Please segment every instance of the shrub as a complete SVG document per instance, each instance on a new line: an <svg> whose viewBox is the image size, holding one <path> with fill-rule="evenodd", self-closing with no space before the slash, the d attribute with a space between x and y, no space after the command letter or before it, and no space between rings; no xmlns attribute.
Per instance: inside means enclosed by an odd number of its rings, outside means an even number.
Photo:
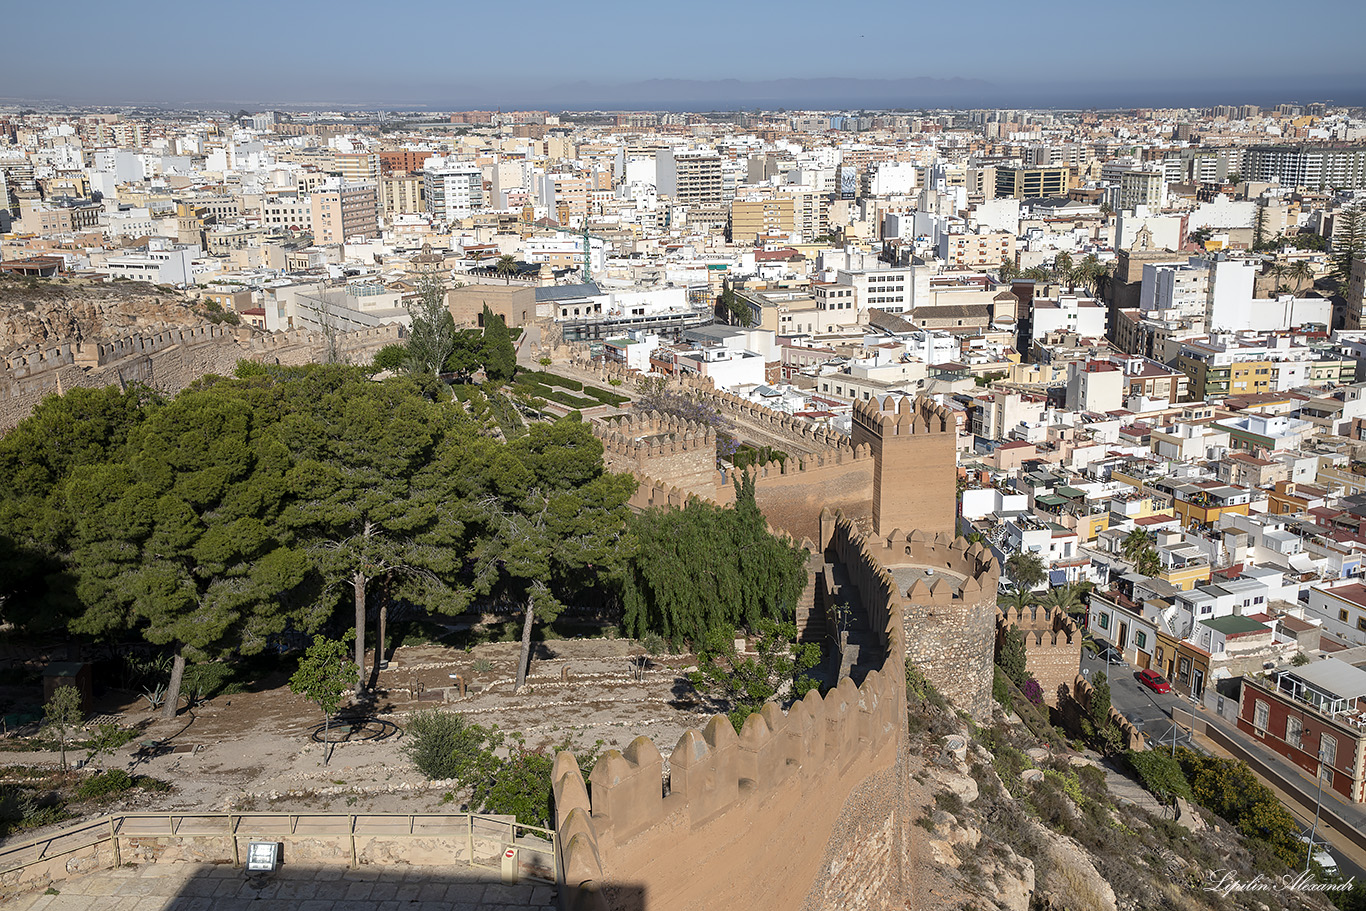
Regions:
<svg viewBox="0 0 1366 911"><path fill-rule="evenodd" d="M471 783L481 775L485 775L498 763L492 751L502 744L503 736L498 732L467 721L460 715L438 709L432 709L415 714L408 724L403 752L427 778L433 780L455 779L463 783Z"/></svg>
<svg viewBox="0 0 1366 911"><path fill-rule="evenodd" d="M1033 705L1037 706L1043 704L1043 692L1039 683L1032 676L1027 678L1021 689L1023 694Z"/></svg>
<svg viewBox="0 0 1366 911"><path fill-rule="evenodd" d="M207 663L192 665L185 670L182 681L182 692L204 699L208 699L218 695L232 695L245 691L245 684L238 678L237 669L228 663L215 661Z"/></svg>
<svg viewBox="0 0 1366 911"><path fill-rule="evenodd" d="M1171 755L1162 751L1141 751L1127 750L1124 754L1125 761L1135 773L1143 787L1161 800L1168 801L1180 797L1191 799L1192 793L1179 762Z"/></svg>
<svg viewBox="0 0 1366 911"><path fill-rule="evenodd" d="M1006 713L1013 712L1013 702L1008 681L1000 666L995 666L992 693L993 697Z"/></svg>
<svg viewBox="0 0 1366 911"><path fill-rule="evenodd" d="M647 631L641 639L641 643L649 654L654 655L659 655L665 653L669 645L662 636L652 631Z"/></svg>
<svg viewBox="0 0 1366 911"><path fill-rule="evenodd" d="M126 772L119 769L114 769L92 775L81 782L76 791L76 796L81 799L90 800L106 800L111 799L135 787L135 780Z"/></svg>
<svg viewBox="0 0 1366 911"><path fill-rule="evenodd" d="M583 390L584 395L589 396L595 399L600 403L615 406L619 406L630 400L628 397L593 387L584 387Z"/></svg>
<svg viewBox="0 0 1366 911"><path fill-rule="evenodd" d="M937 807L942 810L956 816L961 815L964 809L964 803L961 796L953 792L940 792L935 794L934 798Z"/></svg>
<svg viewBox="0 0 1366 911"><path fill-rule="evenodd" d="M532 751L516 746L506 761L502 763L491 785L487 787L482 799L483 812L502 815L513 815L520 822L542 827L550 827L551 821L553 753L546 751Z"/></svg>

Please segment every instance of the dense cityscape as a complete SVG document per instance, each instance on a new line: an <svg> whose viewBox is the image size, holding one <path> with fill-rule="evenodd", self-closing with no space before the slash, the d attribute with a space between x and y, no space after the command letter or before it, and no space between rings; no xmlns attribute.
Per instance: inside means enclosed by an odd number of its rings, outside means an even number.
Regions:
<svg viewBox="0 0 1366 911"><path fill-rule="evenodd" d="M1308 100L1195 108L631 111L0 106L0 709L0 896L17 908L250 908L927 909L1366 908L1366 108Z"/></svg>

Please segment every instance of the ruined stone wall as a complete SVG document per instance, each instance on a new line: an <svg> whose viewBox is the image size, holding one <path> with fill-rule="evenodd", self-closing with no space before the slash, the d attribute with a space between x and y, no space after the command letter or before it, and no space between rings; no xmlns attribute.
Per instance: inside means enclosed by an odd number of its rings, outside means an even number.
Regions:
<svg viewBox="0 0 1366 911"><path fill-rule="evenodd" d="M8 430L27 417L44 397L74 388L141 383L163 392L175 393L207 374L229 375L240 359L287 365L300 365L321 360L325 352L325 338L299 329L268 334L246 328L207 325L190 329L172 329L104 342L50 346L39 349L15 351L6 356L0 376L0 431ZM338 357L346 363L367 363L382 346L401 340L402 327L386 325L344 334L338 338Z"/></svg>
<svg viewBox="0 0 1366 911"><path fill-rule="evenodd" d="M662 756L648 738L639 737L624 751L609 751L597 763L590 778L591 794L571 753L558 754L554 769L556 821L565 880L559 893L563 908L602 909L646 906L653 911L685 911L735 907L785 909L874 909L904 907L911 831L905 785L905 702L900 598L893 578L870 556L850 521L828 517L821 535L832 557L842 559L860 591L884 648L884 665L857 685L848 677L823 697L812 691L785 713L774 704L747 719L739 736L724 716L714 717L703 730L686 730L670 756L666 774Z"/></svg>
<svg viewBox="0 0 1366 911"><path fill-rule="evenodd" d="M1042 687L1045 703L1057 707L1059 688L1071 683L1080 664L1082 635L1072 620L1064 611L1034 604L1031 608L997 611L997 640L1007 628L1018 628L1023 637L1027 662L1026 667Z"/></svg>

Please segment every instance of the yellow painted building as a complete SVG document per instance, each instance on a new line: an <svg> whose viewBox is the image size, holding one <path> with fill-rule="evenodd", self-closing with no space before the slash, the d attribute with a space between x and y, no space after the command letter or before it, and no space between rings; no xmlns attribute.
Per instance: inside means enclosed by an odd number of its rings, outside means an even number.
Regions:
<svg viewBox="0 0 1366 911"><path fill-rule="evenodd" d="M1222 484L1218 482L1198 482L1176 486L1173 491L1173 509L1183 527L1195 525L1213 526L1223 514L1248 515L1251 496L1247 490Z"/></svg>
<svg viewBox="0 0 1366 911"><path fill-rule="evenodd" d="M1160 571L1159 575L1160 579L1183 591L1192 591L1198 583L1207 582L1211 576L1211 570L1208 564L1203 563L1178 567L1174 567Z"/></svg>

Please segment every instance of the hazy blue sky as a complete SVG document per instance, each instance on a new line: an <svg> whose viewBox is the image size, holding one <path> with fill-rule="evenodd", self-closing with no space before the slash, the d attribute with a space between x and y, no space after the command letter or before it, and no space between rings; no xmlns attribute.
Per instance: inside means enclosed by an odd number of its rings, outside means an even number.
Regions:
<svg viewBox="0 0 1366 911"><path fill-rule="evenodd" d="M1010 104L1266 103L1320 97L1366 103L1366 58L1358 51L1366 22L1366 1L1328 0L1309 5L1257 0L1217 6L1184 0L1152 0L1143 4L977 0L973 2L759 2L545 2L303 2L248 0L220 3L149 0L128 4L76 0L62 4L10 3L3 19L8 38L0 64L0 96L99 103L158 102L476 106L623 102L638 106L658 95L661 105L801 103L812 84L640 86L646 80L914 79L964 80L935 85L853 83L847 90L873 107L904 97L907 107L936 100Z"/></svg>

